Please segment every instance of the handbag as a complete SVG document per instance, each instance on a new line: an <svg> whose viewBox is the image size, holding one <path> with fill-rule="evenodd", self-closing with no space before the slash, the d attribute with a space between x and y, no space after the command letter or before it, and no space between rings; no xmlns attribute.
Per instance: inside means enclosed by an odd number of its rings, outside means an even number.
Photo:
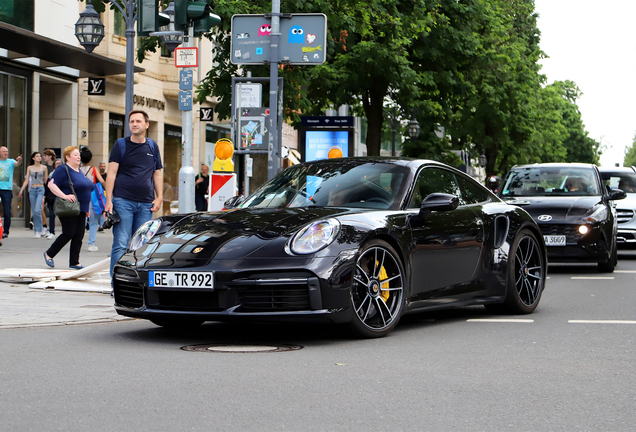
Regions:
<svg viewBox="0 0 636 432"><path fill-rule="evenodd" d="M80 204L74 189L70 174L70 173L66 164L64 164L69 180L70 187L73 194L77 199L73 202L60 198L56 199L54 205L54 211L56 215L60 218L64 218L75 217L80 214Z"/></svg>

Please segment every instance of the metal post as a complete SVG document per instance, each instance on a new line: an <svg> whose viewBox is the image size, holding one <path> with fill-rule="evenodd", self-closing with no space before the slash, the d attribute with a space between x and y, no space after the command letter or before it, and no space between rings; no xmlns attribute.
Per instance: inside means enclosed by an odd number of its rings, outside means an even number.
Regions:
<svg viewBox="0 0 636 432"><path fill-rule="evenodd" d="M182 111L182 165L179 171L179 185L178 210L180 214L195 212L195 172L192 165L193 153L193 118L192 109ZM189 24L187 41L184 37L184 47L193 47L193 39L194 35L193 26ZM182 68L185 70L192 68Z"/></svg>
<svg viewBox="0 0 636 432"><path fill-rule="evenodd" d="M270 112L269 117L270 123L269 134L268 157L268 180L272 178L280 172L281 158L281 149L278 137L278 75L279 53L280 27L280 0L272 0L272 30L270 35L271 39L270 76L270 97L269 102Z"/></svg>
<svg viewBox="0 0 636 432"><path fill-rule="evenodd" d="M393 157L396 156L396 109L394 105L393 109L392 124L392 141L391 154Z"/></svg>

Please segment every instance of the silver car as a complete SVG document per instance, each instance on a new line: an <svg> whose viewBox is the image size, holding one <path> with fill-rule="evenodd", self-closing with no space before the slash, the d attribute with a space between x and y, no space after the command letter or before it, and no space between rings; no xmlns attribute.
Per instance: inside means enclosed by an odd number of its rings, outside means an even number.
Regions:
<svg viewBox="0 0 636 432"><path fill-rule="evenodd" d="M617 213L617 223L618 227L617 244L620 248L636 248L636 168L632 167L600 167L600 172L604 183L610 190L615 189L622 189L626 194L626 198L620 201L614 201Z"/></svg>

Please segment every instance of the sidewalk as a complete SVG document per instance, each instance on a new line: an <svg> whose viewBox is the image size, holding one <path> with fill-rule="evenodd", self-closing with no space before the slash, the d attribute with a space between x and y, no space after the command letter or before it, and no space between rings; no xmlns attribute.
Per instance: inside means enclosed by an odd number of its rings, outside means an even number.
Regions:
<svg viewBox="0 0 636 432"><path fill-rule="evenodd" d="M113 308L113 298L106 294L35 289L29 288L29 282L21 283L0 281L0 329L49 325L61 325L115 321L127 318L118 315ZM53 241L45 238L33 238L33 230L21 227L22 221L14 221L9 238L2 240L3 244L0 248L0 268L21 268L48 269L44 261L43 254ZM95 244L100 250L96 252L88 252L88 230L85 234L79 261L85 267L109 257L112 243L112 230L106 230L98 233ZM60 252L54 259L57 269L68 269L70 242ZM61 232L61 227L56 227L58 236Z"/></svg>

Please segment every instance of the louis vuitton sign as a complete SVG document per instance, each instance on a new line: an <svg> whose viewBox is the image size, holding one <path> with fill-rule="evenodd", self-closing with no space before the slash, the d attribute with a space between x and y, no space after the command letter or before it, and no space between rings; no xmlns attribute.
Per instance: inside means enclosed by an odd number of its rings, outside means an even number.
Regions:
<svg viewBox="0 0 636 432"><path fill-rule="evenodd" d="M133 101L134 105L138 105L150 108L154 108L160 110L165 110L165 102L160 100L138 95L133 95Z"/></svg>

